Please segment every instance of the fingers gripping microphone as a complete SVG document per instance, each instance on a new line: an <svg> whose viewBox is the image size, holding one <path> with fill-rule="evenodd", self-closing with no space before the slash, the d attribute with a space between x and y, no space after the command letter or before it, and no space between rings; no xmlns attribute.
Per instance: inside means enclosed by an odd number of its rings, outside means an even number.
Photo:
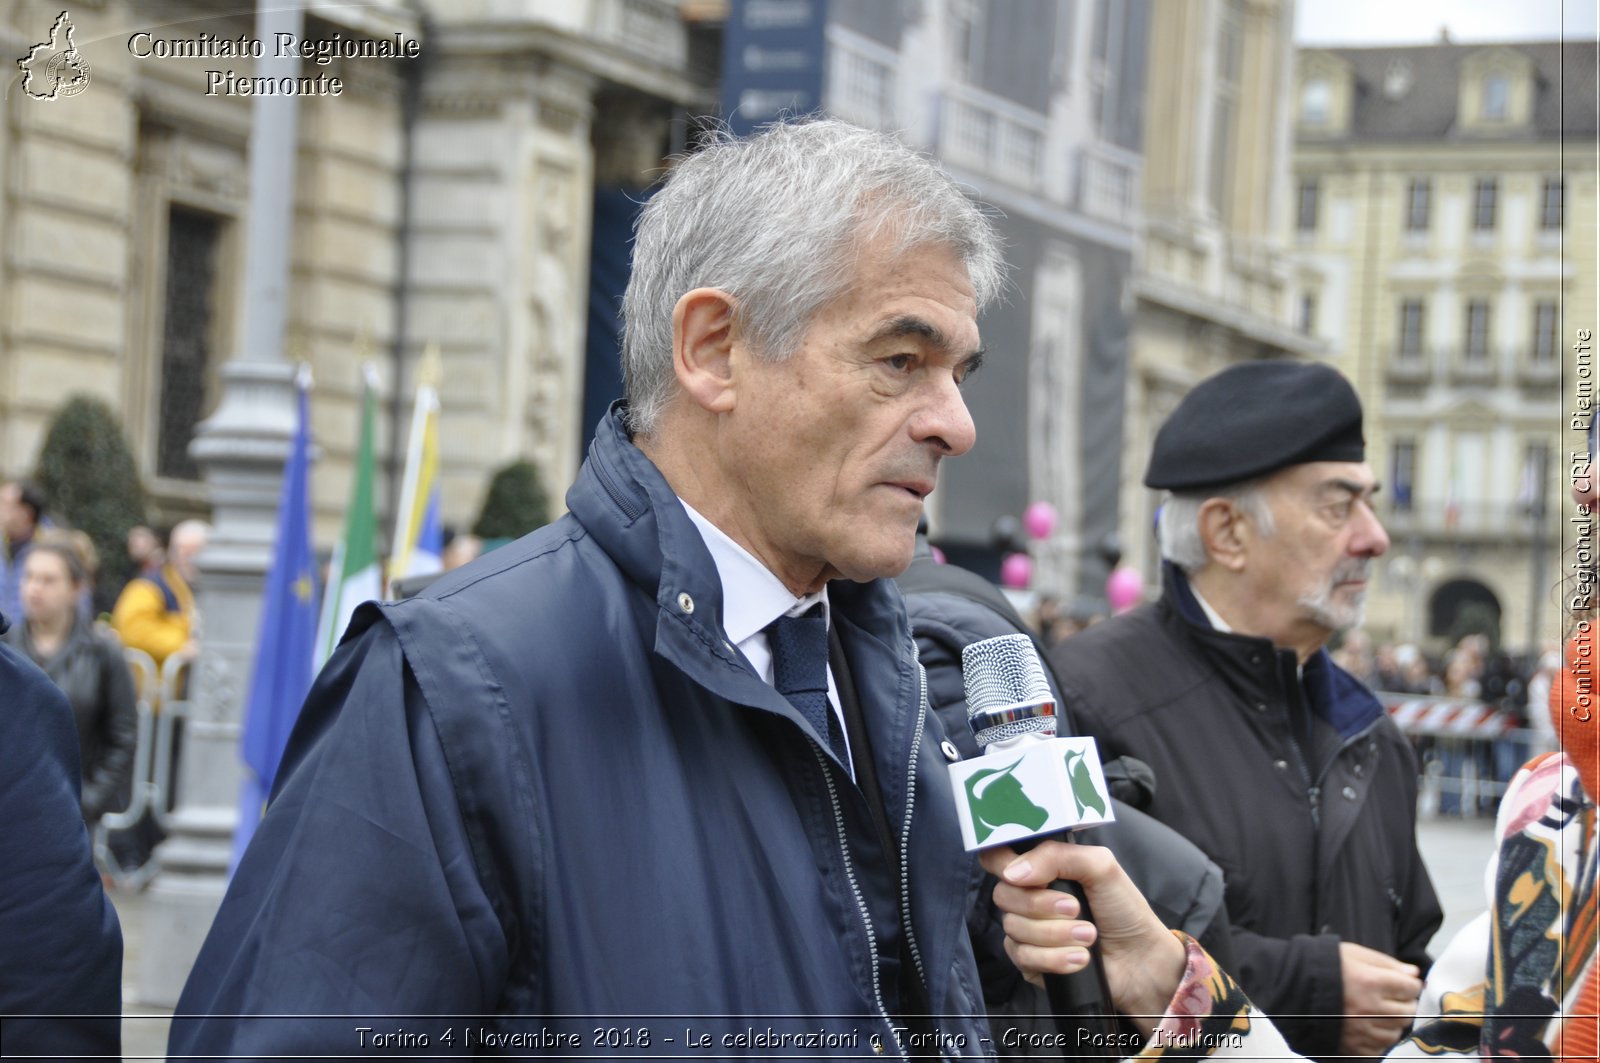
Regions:
<svg viewBox="0 0 1600 1063"><path fill-rule="evenodd" d="M982 755L949 765L966 847L969 851L1008 843L1024 852L1042 837L1070 831L1111 821L1114 816L1093 738L1056 736L1056 706L1033 643L1026 635L1016 634L976 641L963 649L963 673L970 725ZM1058 1019L1109 1037L1078 1037L1078 1049L1118 1044L1110 997L1097 947L1091 950L1091 967L1071 975L1045 975L1046 991ZM1077 883L1057 880L1051 887L1074 895L1084 919L1093 922L1087 899Z"/></svg>

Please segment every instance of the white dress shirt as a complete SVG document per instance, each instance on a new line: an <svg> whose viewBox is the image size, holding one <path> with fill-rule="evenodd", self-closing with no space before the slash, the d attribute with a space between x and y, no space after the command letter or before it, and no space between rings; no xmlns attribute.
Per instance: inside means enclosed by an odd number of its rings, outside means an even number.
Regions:
<svg viewBox="0 0 1600 1063"><path fill-rule="evenodd" d="M766 628L781 616L799 616L820 601L825 622L831 626L831 613L826 589L798 598L758 559L680 498L683 508L700 533L716 567L723 594L723 628L728 640L741 651L761 679L770 685L775 685L771 650ZM836 680L829 661L827 676L829 704L838 720L846 749L846 768L853 773L848 734L841 709Z"/></svg>

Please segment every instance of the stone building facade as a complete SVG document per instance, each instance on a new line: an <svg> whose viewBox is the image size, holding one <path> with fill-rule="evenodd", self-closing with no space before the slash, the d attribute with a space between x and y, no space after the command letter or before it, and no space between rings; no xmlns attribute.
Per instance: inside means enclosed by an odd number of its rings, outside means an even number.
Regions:
<svg viewBox="0 0 1600 1063"><path fill-rule="evenodd" d="M1325 345L1293 328L1292 306L1295 272L1284 215L1288 186L1290 109L1287 96L1293 77L1293 0L1155 0L1152 17L1145 105L1142 253L1132 281L1135 304L1130 368L1127 376L1121 526L1125 557L1153 584L1160 569L1152 522L1161 496L1140 486L1157 429L1194 383L1234 363L1260 358L1322 357Z"/></svg>
<svg viewBox="0 0 1600 1063"><path fill-rule="evenodd" d="M1467 611L1495 621L1507 649L1530 649L1561 629L1557 600L1568 453L1584 441L1566 429L1579 330L1596 328L1596 44L1592 41L1302 50L1295 82L1294 196L1288 210L1305 270L1297 280L1297 317L1325 342L1359 389L1366 406L1369 459L1386 488L1382 514L1394 542L1370 599L1368 628L1375 636L1442 647Z"/></svg>
<svg viewBox="0 0 1600 1063"><path fill-rule="evenodd" d="M437 343L442 359L441 466L445 523L464 527L475 517L491 470L518 457L536 461L557 506L580 461L590 222L597 186L644 186L682 140L683 114L706 110L714 68L692 65L692 30L670 0L413 0L347 6L307 0L304 39L346 42L416 41L415 58L340 55L301 63L325 89L300 95L287 332L289 357L309 361L314 373L313 430L321 455L313 474L316 540L327 547L337 535L352 473L363 359L376 363L383 414L378 435L380 515L396 493L416 368L427 345ZM100 0L72 7L73 41L89 80L75 96L35 100L12 77L0 126L0 306L0 476L29 472L52 411L73 391L103 397L122 418L159 520L205 512L209 501L187 447L218 398L218 368L237 352L252 98L226 89L253 75L252 57L217 53L254 33L254 4ZM0 42L16 58L46 40L61 8L24 0L0 10Z"/></svg>

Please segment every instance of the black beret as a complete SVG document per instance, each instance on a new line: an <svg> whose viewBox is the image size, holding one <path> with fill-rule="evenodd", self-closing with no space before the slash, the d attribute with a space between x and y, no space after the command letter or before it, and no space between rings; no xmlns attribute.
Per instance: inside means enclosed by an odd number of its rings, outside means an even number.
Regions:
<svg viewBox="0 0 1600 1063"><path fill-rule="evenodd" d="M1189 392L1158 431L1144 480L1146 487L1182 492L1226 486L1263 476L1293 465L1322 461L1363 462L1362 407L1356 392L1341 373L1323 364L1280 361L1255 361L1232 366L1202 381Z"/></svg>

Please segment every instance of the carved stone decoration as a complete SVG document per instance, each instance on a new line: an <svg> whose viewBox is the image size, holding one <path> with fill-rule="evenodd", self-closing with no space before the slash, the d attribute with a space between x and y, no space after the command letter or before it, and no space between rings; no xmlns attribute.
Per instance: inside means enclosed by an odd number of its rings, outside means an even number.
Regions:
<svg viewBox="0 0 1600 1063"><path fill-rule="evenodd" d="M203 652L195 661L189 697L191 719L212 722L239 719L239 683L226 658L221 652Z"/></svg>

